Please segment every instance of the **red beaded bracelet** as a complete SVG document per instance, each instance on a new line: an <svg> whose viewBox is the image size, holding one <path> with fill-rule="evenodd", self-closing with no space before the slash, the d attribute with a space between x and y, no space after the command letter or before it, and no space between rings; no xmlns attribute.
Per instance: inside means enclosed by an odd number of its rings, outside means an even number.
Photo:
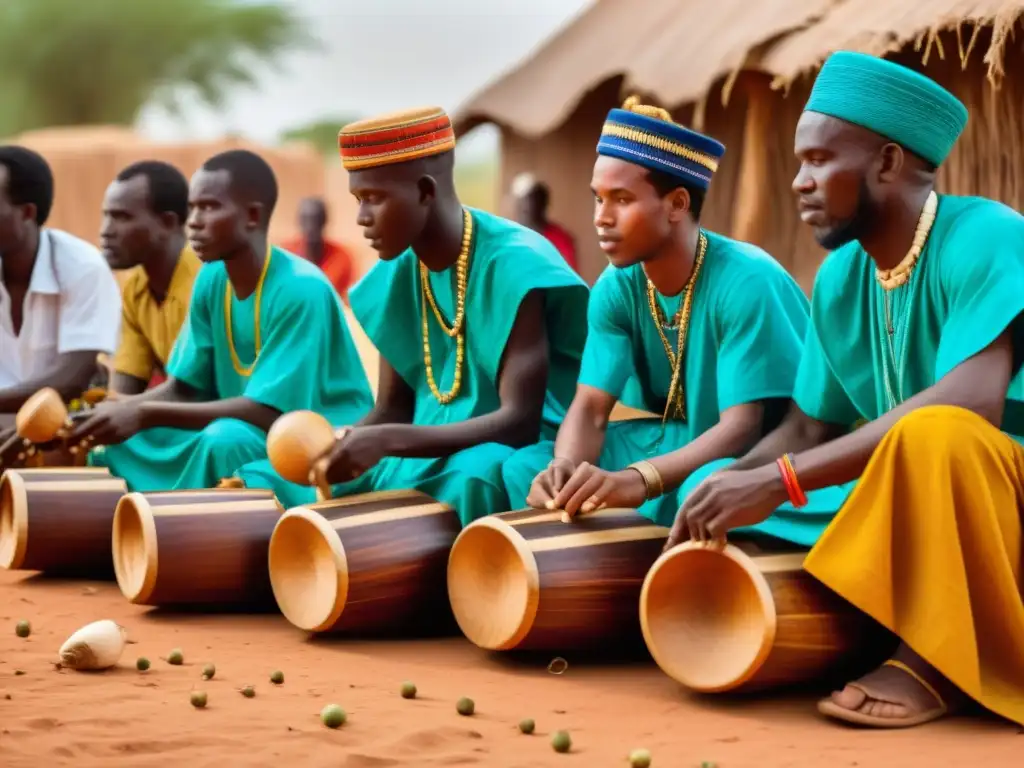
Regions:
<svg viewBox="0 0 1024 768"><path fill-rule="evenodd" d="M804 506L808 503L806 495L800 487L791 454L785 454L776 461L777 466L779 470L790 501L793 506L798 508Z"/></svg>

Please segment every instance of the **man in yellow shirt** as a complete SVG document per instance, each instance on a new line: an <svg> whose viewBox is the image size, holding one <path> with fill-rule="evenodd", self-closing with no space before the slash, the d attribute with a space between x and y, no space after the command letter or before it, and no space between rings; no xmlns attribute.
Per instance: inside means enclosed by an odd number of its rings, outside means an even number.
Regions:
<svg viewBox="0 0 1024 768"><path fill-rule="evenodd" d="M194 279L201 266L200 260L186 244L184 228L188 213L188 181L178 169L160 161L141 161L123 169L107 189L103 204L103 222L100 235L102 250L112 270L131 270L122 287L123 309L121 339L113 362L114 376L108 387L122 396L142 393L155 376L161 376L188 311Z"/></svg>

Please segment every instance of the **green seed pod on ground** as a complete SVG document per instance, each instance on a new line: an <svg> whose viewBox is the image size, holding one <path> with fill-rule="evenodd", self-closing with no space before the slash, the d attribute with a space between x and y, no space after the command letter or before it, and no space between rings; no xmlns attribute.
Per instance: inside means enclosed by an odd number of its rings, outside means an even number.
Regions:
<svg viewBox="0 0 1024 768"><path fill-rule="evenodd" d="M150 668L151 664L150 660L145 657L139 657L136 663L136 667L138 671L146 671Z"/></svg>
<svg viewBox="0 0 1024 768"><path fill-rule="evenodd" d="M27 638L31 633L31 624L26 620L20 620L16 626L16 635L20 638Z"/></svg>
<svg viewBox="0 0 1024 768"><path fill-rule="evenodd" d="M215 665L211 663L204 666L202 673L203 680L208 680L212 679L216 675L216 670Z"/></svg>
<svg viewBox="0 0 1024 768"><path fill-rule="evenodd" d="M401 690L401 696L406 699L412 699L416 697L417 693L417 689L414 683L407 681L402 683Z"/></svg>
<svg viewBox="0 0 1024 768"><path fill-rule="evenodd" d="M551 743L554 750L560 753L566 753L570 751L572 742L569 733L563 730L555 732L552 736Z"/></svg>
<svg viewBox="0 0 1024 768"><path fill-rule="evenodd" d="M283 672L279 670L275 670L270 677L271 682L277 685L283 684L284 680L284 676Z"/></svg>
<svg viewBox="0 0 1024 768"><path fill-rule="evenodd" d="M535 720L528 718L520 721L518 726L520 731L524 734L528 735L533 733L535 729Z"/></svg>
<svg viewBox="0 0 1024 768"><path fill-rule="evenodd" d="M198 708L205 708L207 704L207 693L200 691L191 691L190 700L193 707Z"/></svg>
<svg viewBox="0 0 1024 768"><path fill-rule="evenodd" d="M249 685L244 687L241 691L242 695L248 698L251 698L255 697L255 690L253 686Z"/></svg>
<svg viewBox="0 0 1024 768"><path fill-rule="evenodd" d="M182 665L184 657L181 649L175 648L168 654L167 659L167 663L174 665Z"/></svg>
<svg viewBox="0 0 1024 768"><path fill-rule="evenodd" d="M459 714L465 716L470 716L474 714L475 710L475 705L472 699L467 697L463 697L458 700L456 708Z"/></svg>
<svg viewBox="0 0 1024 768"><path fill-rule="evenodd" d="M345 711L338 704L328 704L322 710L320 716L323 724L329 728L335 729L341 726L346 722L347 718Z"/></svg>

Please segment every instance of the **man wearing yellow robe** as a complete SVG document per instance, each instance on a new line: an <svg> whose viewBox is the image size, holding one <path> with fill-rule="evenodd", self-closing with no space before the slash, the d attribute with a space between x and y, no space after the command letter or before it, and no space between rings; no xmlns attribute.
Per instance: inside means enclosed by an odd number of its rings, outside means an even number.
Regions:
<svg viewBox="0 0 1024 768"><path fill-rule="evenodd" d="M901 642L889 662L818 703L821 713L841 721L882 728L914 726L956 711L971 699L999 715L1024 725L1024 629L1022 525L1024 494L1024 216L989 199L937 194L934 177L967 124L967 110L956 98L928 78L879 58L843 52L833 55L822 68L796 132L795 150L801 166L793 184L803 221L813 227L819 244L832 251L821 266L813 291L810 325L794 391L795 408L782 424L729 469L707 478L683 503L667 546L689 537L706 541L763 520L785 499L799 506L808 491L861 479L804 562L807 571L895 634Z"/></svg>
<svg viewBox="0 0 1024 768"><path fill-rule="evenodd" d="M172 165L157 161L141 161L124 168L107 189L103 204L103 220L100 233L101 245L105 257L112 270L130 270L122 288L123 307L120 343L113 361L114 379L108 386L121 395L135 395L145 390L154 376L163 376L172 349L185 319L191 298L193 283L202 263L186 243L185 222L188 216L188 182L182 173Z"/></svg>

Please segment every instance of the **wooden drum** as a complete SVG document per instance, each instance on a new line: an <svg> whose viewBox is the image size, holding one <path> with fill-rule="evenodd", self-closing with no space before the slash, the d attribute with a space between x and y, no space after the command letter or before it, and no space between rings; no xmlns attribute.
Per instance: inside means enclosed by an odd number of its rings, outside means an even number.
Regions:
<svg viewBox="0 0 1024 768"><path fill-rule="evenodd" d="M0 479L0 567L12 570L27 570L109 577L112 571L110 541L114 512L119 500L128 491L125 482L112 476L106 468L42 468L7 470Z"/></svg>
<svg viewBox="0 0 1024 768"><path fill-rule="evenodd" d="M351 496L290 509L280 519L271 537L269 556L270 576L277 605L289 622L306 631L356 634L387 633L400 629L413 631L452 625L445 588L445 571L448 555L461 526L455 510L417 491L383 491Z"/></svg>
<svg viewBox="0 0 1024 768"><path fill-rule="evenodd" d="M649 651L662 670L685 687L698 692L751 691L809 682L857 662L877 649L882 630L879 626L801 568L807 552L790 545L782 552L766 550L749 541L717 548L687 541L662 555L647 574L640 600L640 618Z"/></svg>
<svg viewBox="0 0 1024 768"><path fill-rule="evenodd" d="M115 573L121 591L132 603L153 606L269 606L273 604L267 568L267 550L270 536L283 510L272 491L259 489L202 489L165 492L127 494L118 504L114 515L112 545Z"/></svg>
<svg viewBox="0 0 1024 768"><path fill-rule="evenodd" d="M454 544L448 566L448 591L454 615L464 635L477 646L491 650L585 650L639 644L641 638L636 606L645 574L660 553L670 530L652 523L631 509L605 509L562 523L561 513L532 510L509 512L478 519L464 529Z"/></svg>

